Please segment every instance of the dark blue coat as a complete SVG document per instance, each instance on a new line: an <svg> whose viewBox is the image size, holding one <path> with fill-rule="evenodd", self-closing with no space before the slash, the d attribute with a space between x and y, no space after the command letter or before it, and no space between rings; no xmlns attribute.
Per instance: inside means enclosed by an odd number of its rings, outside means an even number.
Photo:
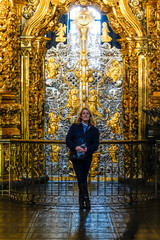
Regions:
<svg viewBox="0 0 160 240"><path fill-rule="evenodd" d="M99 131L96 127L92 126L86 131L85 136L84 136L83 132L83 128L82 124L78 124L74 123L75 124L72 124L70 128L66 137L66 143L68 147L69 147L71 151L75 151L75 147L78 146L79 146L84 142L82 142L85 137L86 148L87 146L87 151L88 155L92 155L92 153L96 151L98 149L99 143Z"/></svg>

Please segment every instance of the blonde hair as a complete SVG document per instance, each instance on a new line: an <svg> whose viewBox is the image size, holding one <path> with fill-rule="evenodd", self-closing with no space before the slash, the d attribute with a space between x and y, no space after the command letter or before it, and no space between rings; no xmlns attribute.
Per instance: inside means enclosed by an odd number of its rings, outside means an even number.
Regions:
<svg viewBox="0 0 160 240"><path fill-rule="evenodd" d="M81 111L80 111L76 121L77 124L81 124L82 120L82 114L83 110L87 110L88 111L90 115L90 119L89 120L88 125L94 126L95 125L95 121L94 121L92 112L87 108L85 106L84 109L83 107Z"/></svg>

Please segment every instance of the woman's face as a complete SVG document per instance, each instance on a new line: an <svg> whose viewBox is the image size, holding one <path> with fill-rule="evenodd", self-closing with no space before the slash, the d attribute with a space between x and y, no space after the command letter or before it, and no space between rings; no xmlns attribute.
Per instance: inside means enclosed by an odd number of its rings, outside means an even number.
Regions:
<svg viewBox="0 0 160 240"><path fill-rule="evenodd" d="M88 122L90 118L90 114L85 108L82 112L82 116L81 117L82 121L87 122Z"/></svg>

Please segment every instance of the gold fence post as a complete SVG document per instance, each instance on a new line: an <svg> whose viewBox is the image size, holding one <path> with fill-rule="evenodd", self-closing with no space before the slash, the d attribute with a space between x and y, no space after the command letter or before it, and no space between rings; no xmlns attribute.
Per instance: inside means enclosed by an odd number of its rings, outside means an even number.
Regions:
<svg viewBox="0 0 160 240"><path fill-rule="evenodd" d="M0 182L2 178L2 144L0 144ZM2 127L0 127L0 135L2 138ZM0 102L1 104L2 97L1 95L0 98Z"/></svg>
<svg viewBox="0 0 160 240"><path fill-rule="evenodd" d="M134 203L133 202L133 195L132 197L133 191L133 144L131 141L131 150L130 165L130 204Z"/></svg>
<svg viewBox="0 0 160 240"><path fill-rule="evenodd" d="M9 198L11 195L11 143L9 143Z"/></svg>

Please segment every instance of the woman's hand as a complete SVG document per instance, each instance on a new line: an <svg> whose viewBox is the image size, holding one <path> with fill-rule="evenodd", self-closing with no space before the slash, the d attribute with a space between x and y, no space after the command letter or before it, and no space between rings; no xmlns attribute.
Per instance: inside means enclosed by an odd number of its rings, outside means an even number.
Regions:
<svg viewBox="0 0 160 240"><path fill-rule="evenodd" d="M74 149L77 151L81 153L88 151L87 150L86 146L85 148L80 147L82 146L78 146Z"/></svg>
<svg viewBox="0 0 160 240"><path fill-rule="evenodd" d="M86 148L85 146L84 151L87 152L87 147Z"/></svg>

